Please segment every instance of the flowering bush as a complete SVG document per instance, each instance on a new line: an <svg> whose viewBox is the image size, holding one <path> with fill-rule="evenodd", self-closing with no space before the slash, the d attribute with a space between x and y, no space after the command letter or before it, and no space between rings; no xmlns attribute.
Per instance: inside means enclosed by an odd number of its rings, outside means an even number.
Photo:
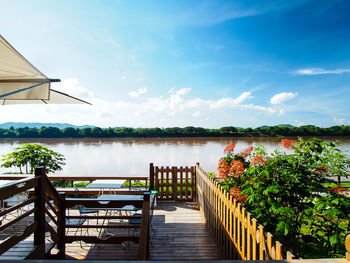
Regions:
<svg viewBox="0 0 350 263"><path fill-rule="evenodd" d="M325 142L315 138L305 141L300 138L298 141L285 139L281 143L288 151L276 151L269 155L262 146L254 148L250 147L234 155L235 144L226 145L225 152L226 156L220 159L218 167L219 176L214 175L221 185L225 189L239 202L241 202L266 229L274 234L277 239L296 256L305 258L320 257L343 257L345 253L345 237L350 231L349 219L350 215L350 200L345 189L337 185L330 179L330 175L348 176L347 167L350 163L349 159L331 142Z"/></svg>
<svg viewBox="0 0 350 263"><path fill-rule="evenodd" d="M234 187L239 190L243 184L242 178L241 177L244 173L246 169L250 166L249 155L253 151L253 147L251 146L236 154L234 154L235 144L231 143L225 147L224 152L227 155L220 159L218 163L218 175L212 173L211 175L219 181L224 189L231 193L231 195L242 202L245 199L238 198L239 193L237 191L233 193L230 189Z"/></svg>

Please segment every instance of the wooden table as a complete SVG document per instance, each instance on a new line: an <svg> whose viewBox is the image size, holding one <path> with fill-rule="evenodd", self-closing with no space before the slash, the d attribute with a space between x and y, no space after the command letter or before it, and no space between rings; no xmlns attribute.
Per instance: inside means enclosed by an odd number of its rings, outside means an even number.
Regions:
<svg viewBox="0 0 350 263"><path fill-rule="evenodd" d="M95 180L90 184L85 187L88 188L95 188L100 189L98 194L99 196L104 194L104 191L109 189L110 194L113 193L115 194L116 189L120 189L125 182L125 180Z"/></svg>

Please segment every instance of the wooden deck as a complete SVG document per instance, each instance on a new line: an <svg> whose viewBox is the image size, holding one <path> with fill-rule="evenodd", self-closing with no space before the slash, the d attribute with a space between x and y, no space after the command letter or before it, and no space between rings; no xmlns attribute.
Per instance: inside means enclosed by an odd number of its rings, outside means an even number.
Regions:
<svg viewBox="0 0 350 263"><path fill-rule="evenodd" d="M159 203L154 211L154 215L152 221L154 231L151 231L151 242L149 260L216 260L221 259L213 238L209 233L203 218L195 203L191 202L184 202L178 203L168 202ZM138 245L131 242L121 245L91 244L93 245L82 243L82 248L79 242L75 242L66 246L66 252L67 258L78 259L111 260L137 260L138 250ZM22 227L28 223L21 220L17 224L11 231L19 233ZM20 256L14 252L23 250L14 248L11 252L2 256ZM108 234L122 234L120 229L108 229ZM89 235L95 235L97 234L95 229L89 229ZM6 233L2 233L1 237L2 241L6 237ZM102 237L109 235L103 230ZM111 222L108 224L119 224L116 222ZM32 240L32 236L25 241Z"/></svg>

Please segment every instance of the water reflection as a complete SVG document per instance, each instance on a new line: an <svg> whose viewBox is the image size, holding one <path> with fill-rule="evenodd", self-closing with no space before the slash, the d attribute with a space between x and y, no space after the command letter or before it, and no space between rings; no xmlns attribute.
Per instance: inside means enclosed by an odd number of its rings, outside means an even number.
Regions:
<svg viewBox="0 0 350 263"><path fill-rule="evenodd" d="M255 146L262 143L270 153L276 148L281 148L280 143L280 138L169 138L158 138L140 139L136 138L116 139L109 139L12 139L0 140L0 154L6 154L10 152L21 143L38 143L49 146L52 149L65 155L67 163L62 171L57 174L87 174L91 175L106 174L125 176L129 176L148 175L148 171L149 163L153 162L156 165L163 166L180 165L193 165L198 162L207 171L215 171L217 166L218 159L222 156L225 145L234 142L238 151L250 145ZM346 152L350 153L350 137L331 138L338 140ZM0 168L1 173L9 170ZM324 137L323 139L330 140L330 138Z"/></svg>

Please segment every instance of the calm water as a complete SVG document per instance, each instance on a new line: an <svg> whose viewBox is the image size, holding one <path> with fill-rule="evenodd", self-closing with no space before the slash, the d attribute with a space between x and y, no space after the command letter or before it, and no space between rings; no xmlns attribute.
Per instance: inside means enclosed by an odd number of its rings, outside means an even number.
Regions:
<svg viewBox="0 0 350 263"><path fill-rule="evenodd" d="M263 144L270 152L277 148L281 148L279 138L175 138L173 139L40 139L0 140L0 155L9 153L21 143L31 143L36 142L48 146L53 150L62 153L66 158L66 164L63 170L55 174L76 175L100 175L139 176L148 175L149 167L149 163L153 162L157 166L177 165L188 166L195 165L198 161L206 171L216 171L217 163L218 159L223 156L223 149L228 144L234 142L238 151L250 145ZM346 153L350 155L350 137L332 138L338 140ZM0 168L0 174L10 169Z"/></svg>

